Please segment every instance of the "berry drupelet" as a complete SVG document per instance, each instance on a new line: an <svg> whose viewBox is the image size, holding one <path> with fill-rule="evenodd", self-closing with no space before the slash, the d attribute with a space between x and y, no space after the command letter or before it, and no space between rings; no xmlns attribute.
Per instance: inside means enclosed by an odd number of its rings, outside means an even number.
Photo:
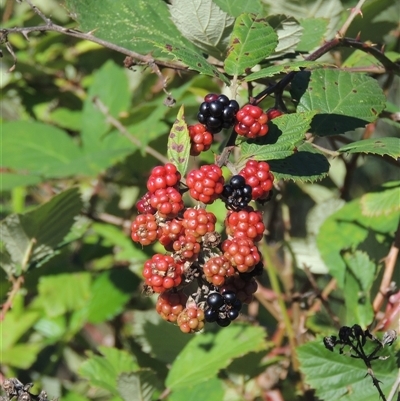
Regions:
<svg viewBox="0 0 400 401"><path fill-rule="evenodd" d="M249 185L247 185L244 177L240 175L234 175L230 180L229 184L225 185L222 194L222 198L225 204L228 209L237 210L241 210L247 207L249 202L252 200L252 187Z"/></svg>

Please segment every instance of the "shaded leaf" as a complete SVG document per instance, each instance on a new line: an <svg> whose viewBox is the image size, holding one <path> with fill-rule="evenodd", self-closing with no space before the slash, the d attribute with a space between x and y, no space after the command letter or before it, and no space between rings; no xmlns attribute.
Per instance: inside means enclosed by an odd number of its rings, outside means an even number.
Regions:
<svg viewBox="0 0 400 401"><path fill-rule="evenodd" d="M82 206L82 202L77 188L72 188L53 197L50 201L23 215L15 214L10 215L0 223L1 236L7 250L14 264L24 268L25 269L29 267L29 262L36 262L45 257L53 254L56 248L68 233L74 222L74 218L81 210Z"/></svg>
<svg viewBox="0 0 400 401"><path fill-rule="evenodd" d="M400 158L400 138L390 137L385 137L381 138L371 138L353 142L342 147L338 149L338 152L343 153L369 153L381 155L388 155L395 159Z"/></svg>
<svg viewBox="0 0 400 401"><path fill-rule="evenodd" d="M244 73L246 69L251 68L259 62L269 56L274 50L278 42L277 41L278 38L272 27L267 23L266 19L252 14L241 14L236 20L229 44L228 55L225 61L225 70L228 74L235 75L240 75Z"/></svg>
<svg viewBox="0 0 400 401"><path fill-rule="evenodd" d="M167 148L167 156L170 162L174 164L183 177L186 172L190 154L190 139L188 127L185 120L184 113L184 106L182 105L179 111L176 119L173 125L169 134Z"/></svg>
<svg viewBox="0 0 400 401"><path fill-rule="evenodd" d="M365 75L344 71L324 69L319 69L308 73L308 83L298 105L298 111L308 111L315 110L318 114L314 119L311 127L311 131L319 136L337 134L352 130L360 126L365 126L366 122L371 122L376 120L378 116L385 106L385 97L377 81ZM344 121L340 122L335 126L332 126L339 116L345 116Z"/></svg>
<svg viewBox="0 0 400 401"><path fill-rule="evenodd" d="M299 359L301 371L305 374L306 380L316 391L316 395L322 400L327 401L337 400L350 401L375 401L379 398L376 390L372 383L371 379L367 374L367 369L363 361L341 354L337 351L332 352L326 349L321 340L310 342L297 348L297 354ZM391 355L389 359L384 361L372 361L372 367L377 379L381 381L381 387L384 394L388 394L396 379L397 373L395 358L389 348L385 348L385 354Z"/></svg>
<svg viewBox="0 0 400 401"><path fill-rule="evenodd" d="M130 373L123 373L118 376L117 381L117 388L120 395L124 401L149 401L153 399L152 396L156 389L160 387L157 376L155 372L149 369L141 369L137 371Z"/></svg>
<svg viewBox="0 0 400 401"><path fill-rule="evenodd" d="M394 182L390 182L385 184L381 190L377 192L373 192L365 194L361 197L361 206L363 215L368 216L373 216L388 215L400 211L400 181L396 181Z"/></svg>
<svg viewBox="0 0 400 401"><path fill-rule="evenodd" d="M273 65L269 67L261 69L262 70L249 74L245 79L245 81L252 81L258 79L267 77L271 77L278 74L284 73L288 73L292 71L299 71L306 68L308 70L319 68L327 66L327 67L331 67L331 64L323 63L312 61L295 61L293 62L280 64L278 65Z"/></svg>
<svg viewBox="0 0 400 401"><path fill-rule="evenodd" d="M278 44L275 49L274 56L294 52L298 43L299 43L303 32L303 29L296 19L294 17L281 14L282 15L271 15L266 18L268 22L276 32L278 36Z"/></svg>
<svg viewBox="0 0 400 401"><path fill-rule="evenodd" d="M223 11L211 0L174 0L170 8L171 18L182 35L206 53L211 55L222 60L227 47L234 22L234 18Z"/></svg>
<svg viewBox="0 0 400 401"><path fill-rule="evenodd" d="M166 380L166 385L172 390L178 389L189 386L193 386L206 381L217 374L219 370L227 366L233 359L252 351L259 351L267 348L267 344L264 339L265 333L261 327L253 327L240 324L235 324L221 330L217 334L207 333L194 337L185 347L173 364ZM228 341L230 346L226 347ZM196 361L195 365L192 361Z"/></svg>
<svg viewBox="0 0 400 401"><path fill-rule="evenodd" d="M309 128L310 123L315 113L313 111L305 113L286 114L272 120L269 124L269 130L266 136L254 141L247 141L240 144L242 161L251 158L255 160L269 160L284 159L297 151L296 147L300 144Z"/></svg>
<svg viewBox="0 0 400 401"><path fill-rule="evenodd" d="M276 178L280 179L307 182L313 182L317 180L320 180L328 175L330 165L326 157L315 149L308 143L305 143L298 147L296 152L283 159L270 160L270 168Z"/></svg>

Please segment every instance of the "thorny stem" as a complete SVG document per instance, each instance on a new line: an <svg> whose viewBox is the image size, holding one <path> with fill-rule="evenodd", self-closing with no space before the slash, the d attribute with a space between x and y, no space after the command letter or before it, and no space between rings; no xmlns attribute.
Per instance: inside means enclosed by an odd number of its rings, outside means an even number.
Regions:
<svg viewBox="0 0 400 401"><path fill-rule="evenodd" d="M93 100L94 103L100 111L107 119L108 122L113 126L132 143L136 146L140 148L142 147L142 143L139 139L134 136L116 119L110 114L107 107L99 98L95 97ZM151 155L164 164L170 161L164 156L156 150L151 147L146 145L143 149L147 153Z"/></svg>
<svg viewBox="0 0 400 401"><path fill-rule="evenodd" d="M338 32L336 36L336 37L340 38L344 36L352 22L357 15L362 15L361 9L366 0L359 0L357 4L354 8L351 9L351 13L350 14Z"/></svg>
<svg viewBox="0 0 400 401"><path fill-rule="evenodd" d="M24 276L20 275L17 279L13 279L13 285L11 290L8 296L6 301L3 305L0 314L0 321L4 321L7 312L12 306L13 301L15 297L20 289L24 281Z"/></svg>

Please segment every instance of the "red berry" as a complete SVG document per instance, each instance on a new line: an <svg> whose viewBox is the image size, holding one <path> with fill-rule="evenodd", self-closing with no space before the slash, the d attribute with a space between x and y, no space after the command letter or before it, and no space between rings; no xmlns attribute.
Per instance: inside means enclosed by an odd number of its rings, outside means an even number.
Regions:
<svg viewBox="0 0 400 401"><path fill-rule="evenodd" d="M187 176L186 183L189 189L190 194L193 198L206 204L212 204L216 198L217 199L223 190L224 180L221 168L214 164L201 166L200 170L192 170Z"/></svg>
<svg viewBox="0 0 400 401"><path fill-rule="evenodd" d="M132 240L139 243L143 245L148 245L152 243L157 239L158 229L158 225L155 216L152 214L139 214L132 223L131 228L131 236Z"/></svg>
<svg viewBox="0 0 400 401"><path fill-rule="evenodd" d="M211 283L215 286L220 286L224 284L226 278L235 274L235 270L230 262L223 256L216 256L211 258L205 263L203 267L203 271L205 275L206 280Z"/></svg>
<svg viewBox="0 0 400 401"><path fill-rule="evenodd" d="M184 309L188 298L183 292L172 292L168 291L160 294L157 300L156 306L156 310L159 315L165 320L171 322L176 322L179 315Z"/></svg>
<svg viewBox="0 0 400 401"><path fill-rule="evenodd" d="M168 187L172 187L177 185L181 179L181 175L175 166L171 163L167 163L163 166L158 166L153 169L149 178L147 182L147 189L152 193L156 192L156 190L160 189L164 189Z"/></svg>
<svg viewBox="0 0 400 401"><path fill-rule="evenodd" d="M191 145L190 154L193 156L198 156L201 152L206 151L209 149L213 141L213 135L207 131L205 126L201 123L193 125L188 126Z"/></svg>
<svg viewBox="0 0 400 401"><path fill-rule="evenodd" d="M150 205L151 192L147 192L142 198L140 198L136 204L136 207L139 213L148 213L152 214L156 213L157 210Z"/></svg>
<svg viewBox="0 0 400 401"><path fill-rule="evenodd" d="M252 240L245 238L233 238L232 240L228 239L223 242L221 247L224 253L224 257L229 260L234 267L241 273L249 272L254 269L254 267L260 260L260 254L256 246Z"/></svg>
<svg viewBox="0 0 400 401"><path fill-rule="evenodd" d="M184 206L181 195L179 191L172 187L168 187L164 189L158 189L152 194L150 199L150 203L153 208L157 209L160 217L165 218L171 218L176 217L181 210L183 210Z"/></svg>
<svg viewBox="0 0 400 401"><path fill-rule="evenodd" d="M175 257L179 257L180 261L192 261L196 260L199 253L201 249L201 245L197 241L195 236L189 234L185 235L181 235L178 239L174 241L172 246L173 248Z"/></svg>
<svg viewBox="0 0 400 401"><path fill-rule="evenodd" d="M192 208L187 208L183 215L183 219L182 224L185 230L185 235L193 235L200 241L203 236L207 233L215 232L215 227L216 219L215 215L201 208L200 209Z"/></svg>
<svg viewBox="0 0 400 401"><path fill-rule="evenodd" d="M269 163L262 161L249 160L239 174L245 178L246 184L252 187L252 200L260 199L264 199L268 197L271 190L273 186L274 177L270 171Z"/></svg>
<svg viewBox="0 0 400 401"><path fill-rule="evenodd" d="M174 241L178 239L182 235L184 235L184 228L182 224L182 220L173 219L161 224L160 223L160 227L158 231L158 239L160 243L164 246L166 250L172 252L173 250L172 245Z"/></svg>
<svg viewBox="0 0 400 401"><path fill-rule="evenodd" d="M169 255L155 254L151 259L145 262L143 272L143 277L144 275L146 285L152 288L154 292L160 293L177 286L181 283L182 277L182 266L179 264Z"/></svg>
<svg viewBox="0 0 400 401"><path fill-rule="evenodd" d="M185 308L179 315L177 321L178 325L180 329L183 333L194 333L199 331L204 328L204 313L203 309L199 308L195 305Z"/></svg>
<svg viewBox="0 0 400 401"><path fill-rule="evenodd" d="M263 222L262 214L258 211L255 211L252 207L247 207L246 209L239 211L229 211L226 218L225 223L226 227L226 231L228 235L238 238L247 238L257 242L261 240L265 230L265 226Z"/></svg>
<svg viewBox="0 0 400 401"><path fill-rule="evenodd" d="M254 138L263 136L267 134L268 130L268 125L266 124L268 120L267 116L260 107L248 104L243 107L237 112L236 117L237 123L235 126L235 130L239 135L244 136L248 138Z"/></svg>
<svg viewBox="0 0 400 401"><path fill-rule="evenodd" d="M280 116L284 114L283 112L277 109L272 108L272 109L267 110L266 114L267 114L269 120L271 120Z"/></svg>

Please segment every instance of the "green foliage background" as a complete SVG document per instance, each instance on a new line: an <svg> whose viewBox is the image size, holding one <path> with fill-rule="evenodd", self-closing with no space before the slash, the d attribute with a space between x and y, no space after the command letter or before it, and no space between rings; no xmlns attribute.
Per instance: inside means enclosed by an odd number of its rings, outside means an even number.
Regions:
<svg viewBox="0 0 400 401"><path fill-rule="evenodd" d="M326 310L308 313L291 296L312 289L303 269L306 265L315 275L320 290L333 278L338 282L329 305L342 324L368 326L374 319L372 304L382 277L382 260L388 253L400 222L399 189L400 124L390 116L399 112L399 75L383 73L382 65L370 55L348 48L339 49L335 59L328 54L313 62L303 58L333 37L346 18L355 1L177 0L170 5L160 0L98 0L38 0L33 2L58 25L87 32L132 51L189 67L190 71L161 69L176 104L168 109L158 76L142 66L123 68L124 55L95 44L53 32L30 34L30 42L17 33L7 36L19 60L12 73L13 58L5 49L1 65L2 200L0 293L3 304L18 281L20 289L13 294L12 306L1 323L0 359L2 376L35 382L34 391L44 387L51 396L64 401L110 400L156 400L160 395L169 400L262 400L272 387L280 390L285 400L332 399L340 394L343 400L375 400L378 396L360 361L331 353L323 347L321 336L337 333ZM182 104L187 124L195 123L198 105L207 92L226 93L239 81L237 98L241 106L248 101L246 82L251 83L254 95L289 72L303 69L282 96L290 112L272 122L264 140L239 143L240 155L233 161L238 168L249 158L268 160L280 186L273 200L263 208L269 232L262 252L268 268L259 283L287 302L279 305L258 296L258 309L245 311L242 320L221 331L209 326L202 335L188 336L161 320L154 310L155 298L142 295L141 275L142 263L161 247L137 248L129 238L129 222L136 216L135 201L146 192L145 185L150 168L161 163L145 151L147 146L173 159L167 148L168 135ZM346 35L385 45L385 53L392 62L400 59L395 0L369 0L363 8L363 18L356 18ZM2 0L3 28L40 25L44 22L24 3ZM385 394L389 394L397 375L394 345L387 362L377 361L375 371ZM182 170L213 161L228 133L223 133L209 151L196 158L189 157L179 166ZM277 315L282 307L291 314L289 337L297 343L291 358L287 340L279 340ZM122 123L134 140L116 129L93 102L96 97L108 108L109 114ZM226 209L217 203L210 208L222 223ZM304 140L306 132L317 135L316 147ZM290 362L298 362L305 381L300 380ZM261 103L265 110L275 105L271 95ZM370 138L364 128L367 123L376 123ZM370 74L354 72L361 67L373 68ZM259 13L263 20L256 22L250 13ZM307 383L317 392L305 391ZM275 353L281 345L286 352Z"/></svg>

